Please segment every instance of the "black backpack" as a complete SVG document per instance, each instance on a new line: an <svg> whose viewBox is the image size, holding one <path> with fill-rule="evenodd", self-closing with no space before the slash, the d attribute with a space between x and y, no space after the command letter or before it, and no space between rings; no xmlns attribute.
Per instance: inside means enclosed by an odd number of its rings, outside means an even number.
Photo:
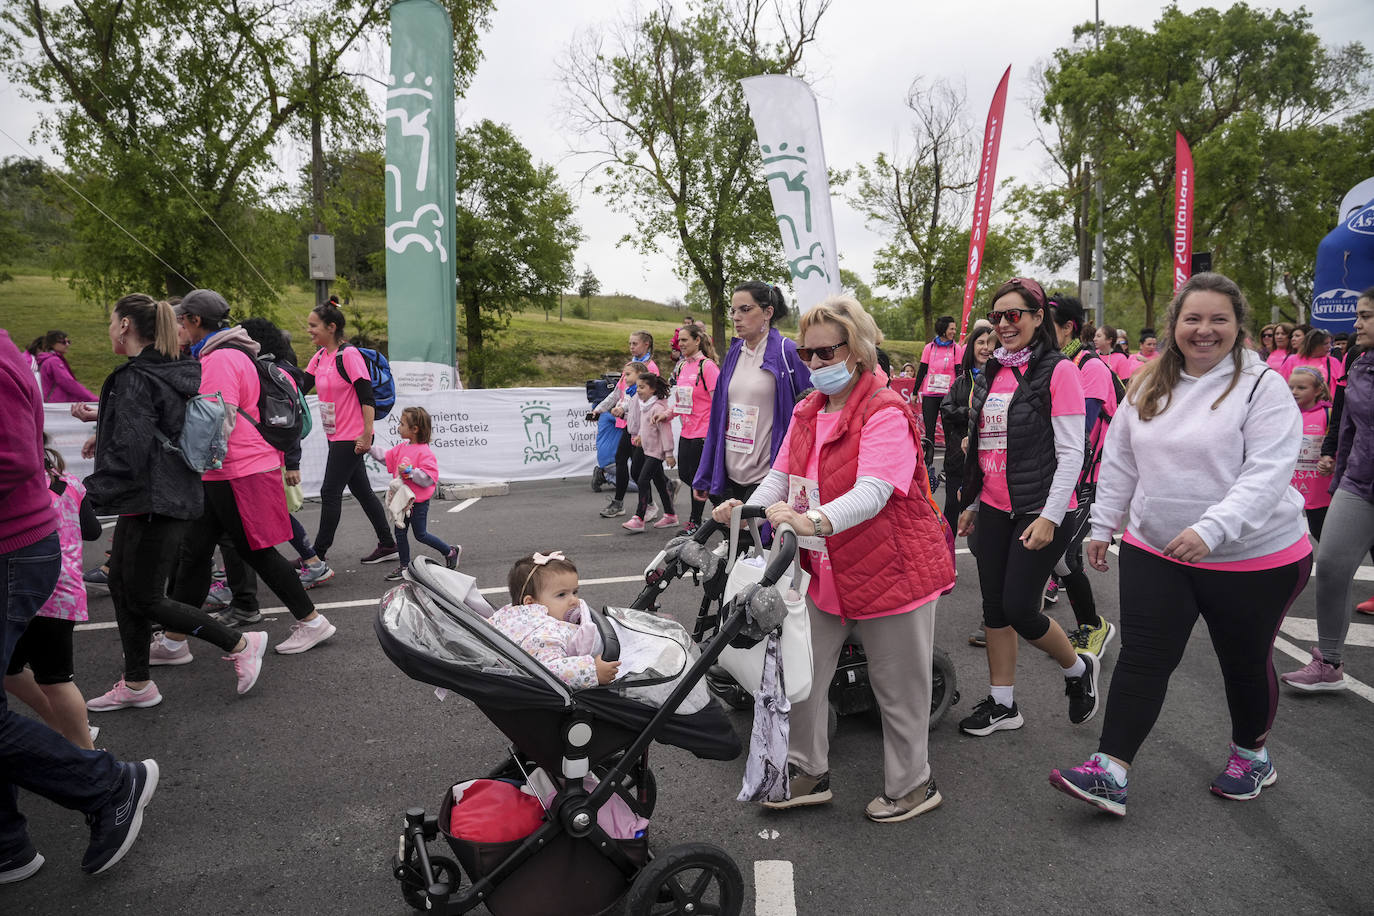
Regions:
<svg viewBox="0 0 1374 916"><path fill-rule="evenodd" d="M1102 355L1093 351L1084 350L1074 357L1075 365L1081 369L1084 359L1090 357L1099 359L1107 369L1111 377L1118 406L1124 403L1127 389L1125 382L1119 377ZM1109 423L1111 418L1104 413L1104 417Z"/></svg>
<svg viewBox="0 0 1374 916"><path fill-rule="evenodd" d="M294 449L309 431L309 413L299 389L286 369L269 355L254 356L244 347L230 347L244 353L252 359L258 375L260 393L257 404L260 420L255 420L239 406L238 413L252 423L261 436L278 451L286 452Z"/></svg>

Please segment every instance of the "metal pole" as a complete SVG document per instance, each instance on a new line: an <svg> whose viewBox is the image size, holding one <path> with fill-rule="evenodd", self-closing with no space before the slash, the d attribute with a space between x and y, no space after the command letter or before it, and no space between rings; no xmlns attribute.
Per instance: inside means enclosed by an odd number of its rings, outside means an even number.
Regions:
<svg viewBox="0 0 1374 916"><path fill-rule="evenodd" d="M310 47L310 57L312 81L315 88L312 94L316 101L312 104L311 113L312 181L312 202L314 233L318 235L323 233L322 213L324 201L323 174L324 169L321 136L321 120L318 103L318 84L319 78L317 60L316 41L312 36ZM315 281L316 306L324 305L329 299L329 280L320 279Z"/></svg>
<svg viewBox="0 0 1374 916"><path fill-rule="evenodd" d="M1094 260L1095 286L1095 323L1099 328L1105 323L1105 279L1104 256L1104 232L1105 210L1103 184L1101 176L1101 158L1099 141L1099 157L1094 165L1095 187L1097 202L1097 227ZM1101 47L1100 28L1100 0L1095 0L1095 35L1096 47L1099 52Z"/></svg>

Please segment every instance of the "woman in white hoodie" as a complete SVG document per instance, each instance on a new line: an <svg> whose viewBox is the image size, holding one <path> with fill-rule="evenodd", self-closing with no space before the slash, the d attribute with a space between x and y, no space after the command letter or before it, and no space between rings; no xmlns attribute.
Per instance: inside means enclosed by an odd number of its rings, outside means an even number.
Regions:
<svg viewBox="0 0 1374 916"><path fill-rule="evenodd" d="M1139 370L1106 438L1088 553L1091 566L1104 572L1111 536L1126 523L1120 555L1120 600L1123 643L1110 688L1098 751L1079 767L1051 772L1050 783L1065 793L1117 815L1125 815L1127 771L1160 713L1170 675L1181 659L1198 616L1205 620L1223 673L1232 728L1229 761L1210 787L1215 794L1230 799L1252 799L1278 778L1264 746L1277 709L1278 685L1271 654L1278 627L1312 572L1311 549L1302 520L1302 498L1289 484L1301 441L1301 417L1283 378L1243 345L1248 306L1236 283L1220 274L1203 273L1186 280L1170 306L1162 356ZM1182 468L1188 471L1186 487L1178 476Z"/></svg>

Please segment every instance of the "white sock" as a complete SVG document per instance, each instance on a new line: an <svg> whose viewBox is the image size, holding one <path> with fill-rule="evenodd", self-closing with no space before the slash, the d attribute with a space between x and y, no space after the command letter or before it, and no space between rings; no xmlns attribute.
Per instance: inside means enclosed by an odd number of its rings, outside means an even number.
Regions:
<svg viewBox="0 0 1374 916"><path fill-rule="evenodd" d="M1092 756L1100 766L1109 773L1114 780L1121 786L1125 786L1127 782L1127 772L1125 767L1101 753L1097 753Z"/></svg>
<svg viewBox="0 0 1374 916"><path fill-rule="evenodd" d="M995 686L990 686L990 694L997 703L1002 706L1008 708L1012 708L1014 701L1014 686Z"/></svg>
<svg viewBox="0 0 1374 916"><path fill-rule="evenodd" d="M1255 750L1235 746L1236 751L1242 756L1255 761L1263 762L1267 762L1269 758L1267 748L1262 748Z"/></svg>
<svg viewBox="0 0 1374 916"><path fill-rule="evenodd" d="M1065 678L1071 678L1080 677L1086 672L1086 664L1083 656L1077 656L1073 665L1067 668L1062 669Z"/></svg>
<svg viewBox="0 0 1374 916"><path fill-rule="evenodd" d="M313 619L304 622L306 626L313 628L317 628L324 625L327 621L323 615L318 615Z"/></svg>
<svg viewBox="0 0 1374 916"><path fill-rule="evenodd" d="M174 640L170 638L164 632L158 635L165 647L175 652L185 645L186 640Z"/></svg>

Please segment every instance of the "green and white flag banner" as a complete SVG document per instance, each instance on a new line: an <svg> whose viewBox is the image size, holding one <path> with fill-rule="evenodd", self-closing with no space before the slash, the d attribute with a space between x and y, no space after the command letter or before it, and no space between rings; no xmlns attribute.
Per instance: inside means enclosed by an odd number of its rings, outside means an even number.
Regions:
<svg viewBox="0 0 1374 916"><path fill-rule="evenodd" d="M432 0L398 0L391 8L391 58L386 111L386 252L389 356L398 392L424 392L461 387L456 369L456 276L454 267L455 157L454 93L451 26L447 11Z"/></svg>
<svg viewBox="0 0 1374 916"><path fill-rule="evenodd" d="M791 76L770 75L741 79L758 138L765 179L768 184L790 274L789 282L801 313L841 289L832 208L817 103L807 83Z"/></svg>

